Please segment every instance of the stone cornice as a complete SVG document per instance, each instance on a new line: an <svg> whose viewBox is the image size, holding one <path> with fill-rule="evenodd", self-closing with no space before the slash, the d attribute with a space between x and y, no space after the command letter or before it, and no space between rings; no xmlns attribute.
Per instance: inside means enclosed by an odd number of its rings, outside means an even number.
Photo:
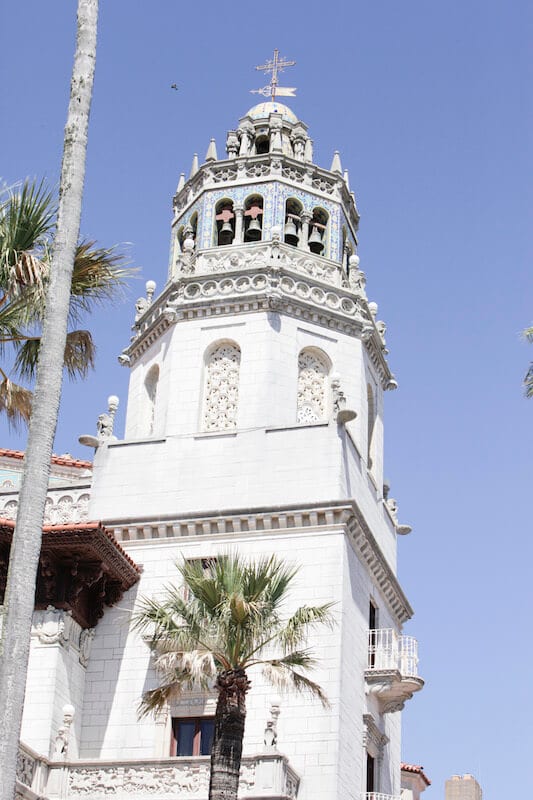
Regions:
<svg viewBox="0 0 533 800"><path fill-rule="evenodd" d="M359 294L344 286L334 285L330 278L326 280L292 268L298 266L289 259L280 266L280 258L273 260L272 254L269 261L259 250L257 266L251 261L236 267L214 272L187 275L167 285L157 301L150 306L136 324L138 335L126 350L130 365L134 364L172 324L190 320L264 311L276 311L363 339L372 362L381 381L383 388L387 388L392 378L379 338L365 300ZM364 330L373 330L373 335L365 337ZM297 252L290 255L296 258L302 255Z"/></svg>
<svg viewBox="0 0 533 800"><path fill-rule="evenodd" d="M326 503L307 504L301 507L256 508L215 511L157 518L106 520L106 526L113 530L116 539L124 545L145 544L150 541L160 544L164 541L197 538L221 538L229 535L242 536L264 535L274 531L277 535L284 533L301 533L341 531L347 534L354 549L379 587L393 617L401 625L412 616L413 611L393 571L387 562L355 501L335 501Z"/></svg>

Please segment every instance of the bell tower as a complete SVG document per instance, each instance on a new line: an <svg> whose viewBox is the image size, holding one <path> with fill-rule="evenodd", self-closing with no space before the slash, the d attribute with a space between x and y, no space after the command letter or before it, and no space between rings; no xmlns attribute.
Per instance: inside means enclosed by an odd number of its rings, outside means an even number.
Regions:
<svg viewBox="0 0 533 800"><path fill-rule="evenodd" d="M406 700L424 684L418 676L416 641L401 632L412 611L396 577L396 537L410 529L398 523L397 508L383 482L383 405L385 392L398 386L386 360L385 324L377 319L377 304L368 301L357 249L359 213L338 153L327 170L315 164L307 125L275 97L253 106L227 134L225 156L220 159L213 139L201 164L195 155L188 180L182 174L174 197L168 274L159 294L152 280L137 304L132 340L118 358L130 371L125 438L101 440L95 455L90 517L104 521L136 563L144 566L139 593L155 593L176 576L171 563L178 558L209 558L233 548L252 558L273 552L300 566L294 603L334 601L338 625L332 630L318 631L312 645L319 661L313 678L324 687L332 707L326 711L303 696L284 695L277 725L277 745L296 777L280 795L307 800L358 800L362 797L397 797L400 793L400 712ZM126 648L139 673L118 677L109 723L97 747L87 738L99 703L97 674L88 690L86 732L80 748L85 757L129 758L140 751L130 741L129 725L152 748L151 757L166 757L170 724L135 719L135 706L141 692L156 681L146 644L128 633ZM244 751L250 759L265 749L264 720L273 692L260 673L252 679ZM194 717L209 713L211 699L194 697L169 710L170 718L183 717L194 699ZM95 642L114 631L112 614L98 625ZM249 796L264 796L256 785Z"/></svg>

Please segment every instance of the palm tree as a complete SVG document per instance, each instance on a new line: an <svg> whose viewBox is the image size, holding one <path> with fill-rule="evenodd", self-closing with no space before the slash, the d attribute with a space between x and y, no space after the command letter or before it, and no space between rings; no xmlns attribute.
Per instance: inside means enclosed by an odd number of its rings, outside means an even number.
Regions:
<svg viewBox="0 0 533 800"><path fill-rule="evenodd" d="M98 0L78 0L77 17L77 39L71 83L69 106L65 131L58 206L38 361L35 392L32 406L24 471L19 500L18 514L12 542L4 602L4 614L0 652L0 750L1 800L13 800L15 794L17 758L29 654L32 616L51 457L59 407L71 296L72 275L78 243L85 165L88 124L95 67ZM34 264L30 258L21 262L20 276L14 269L13 281L25 281Z"/></svg>
<svg viewBox="0 0 533 800"><path fill-rule="evenodd" d="M528 370L524 378L525 396L529 398L533 397L533 362L531 362ZM533 327L530 327L524 330L524 337L531 343L533 343Z"/></svg>
<svg viewBox="0 0 533 800"><path fill-rule="evenodd" d="M248 563L236 554L218 556L206 563L199 560L185 561L177 566L190 595L186 601L181 588L168 586L163 600L144 598L134 616L134 628L149 633L156 656L156 666L163 679L160 686L144 694L140 706L140 714L156 711L185 689L214 687L218 694L211 757L209 800L236 800L237 796L246 712L246 694L250 687L248 669L260 665L269 680L276 685L309 692L328 705L321 687L303 673L316 663L311 651L304 646L307 632L318 624L331 624L330 605L300 607L286 620L282 616L289 588L296 571L274 557L264 558L255 563Z"/></svg>
<svg viewBox="0 0 533 800"><path fill-rule="evenodd" d="M2 360L0 368L0 411L5 413L9 423L29 422L32 394L30 389L17 383L10 377L6 358L10 351L13 356L12 371L18 377L33 381L41 342L41 331L45 308L46 291L50 276L51 244L56 229L57 209L52 196L43 183L26 181L14 190L6 189L0 196L0 356ZM124 258L113 249L96 248L94 242L83 241L77 244L72 278L69 316L71 324L77 324L83 312L87 312L96 304L113 296L130 273L124 266ZM90 331L76 329L68 331L64 353L64 365L70 377L85 376L94 363L94 345Z"/></svg>

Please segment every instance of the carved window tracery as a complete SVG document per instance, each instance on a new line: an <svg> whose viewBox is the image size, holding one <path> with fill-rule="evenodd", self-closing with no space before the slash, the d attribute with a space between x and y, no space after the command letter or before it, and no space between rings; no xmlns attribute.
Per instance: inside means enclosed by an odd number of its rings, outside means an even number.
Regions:
<svg viewBox="0 0 533 800"><path fill-rule="evenodd" d="M235 429L237 425L238 400L241 353L239 346L232 342L221 342L209 352L206 363L206 375L204 397L203 428L206 431Z"/></svg>
<svg viewBox="0 0 533 800"><path fill-rule="evenodd" d="M325 420L327 413L327 391L329 367L329 361L326 355L313 348L306 348L300 352L298 359L298 384L297 407L297 421L302 424L311 423Z"/></svg>

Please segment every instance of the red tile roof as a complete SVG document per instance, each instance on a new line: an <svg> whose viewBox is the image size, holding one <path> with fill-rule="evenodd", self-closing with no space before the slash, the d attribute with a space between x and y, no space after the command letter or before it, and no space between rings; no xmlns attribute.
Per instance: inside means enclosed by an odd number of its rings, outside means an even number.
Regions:
<svg viewBox="0 0 533 800"><path fill-rule="evenodd" d="M92 462L74 458L66 455L59 456L52 454L51 463L60 466L65 466L83 469L92 469ZM25 454L24 451L0 448L0 457L6 457L19 460L23 460Z"/></svg>
<svg viewBox="0 0 533 800"><path fill-rule="evenodd" d="M400 766L402 771L419 774L421 776L428 786L431 785L431 782L423 772L423 767L419 765L413 765L402 762Z"/></svg>

